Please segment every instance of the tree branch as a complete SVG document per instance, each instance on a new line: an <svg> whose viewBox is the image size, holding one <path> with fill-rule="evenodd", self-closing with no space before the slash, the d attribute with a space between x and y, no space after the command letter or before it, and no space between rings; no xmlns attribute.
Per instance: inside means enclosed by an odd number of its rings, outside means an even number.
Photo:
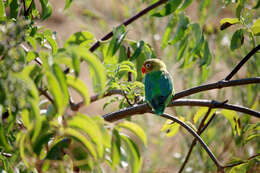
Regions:
<svg viewBox="0 0 260 173"><path fill-rule="evenodd" d="M260 153L259 153L257 154L256 154L248 158L247 160L236 163L223 166L223 168L228 168L240 165L241 164L246 163L246 162L259 156L260 156Z"/></svg>
<svg viewBox="0 0 260 173"><path fill-rule="evenodd" d="M206 125L204 125L204 124L210 113L212 109L211 107L210 107L205 115L202 120L197 131L197 134L200 135L203 133L203 132L208 126L215 116L216 114L214 113L211 117L209 121L208 121ZM195 145L196 145L197 141L197 140L195 137L194 140L193 140L189 150L181 167L179 171L179 173L181 173L184 169L189 159Z"/></svg>
<svg viewBox="0 0 260 173"><path fill-rule="evenodd" d="M248 108L236 105L233 105L220 102L212 100L192 99L177 99L179 100L172 101L168 106L168 107L179 106L195 106L206 107L217 108L233 110L239 112L243 113L260 118L260 112L255 111ZM152 111L150 107L149 107L147 103L143 104L141 104L136 106L123 109L119 110L120 111L113 112L103 115L103 118L107 121L113 122L121 119L129 117L133 115L138 114L151 113Z"/></svg>
<svg viewBox="0 0 260 173"><path fill-rule="evenodd" d="M260 77L256 77L254 78L247 78L236 80L226 81L228 80L223 80L213 83L209 84L205 84L197 87L191 88L175 94L172 99L173 100L174 100L187 96L204 91L215 89L219 89L227 87L238 86L242 85L253 84L260 83Z"/></svg>
<svg viewBox="0 0 260 173"><path fill-rule="evenodd" d="M176 122L186 129L191 135L193 135L196 140L198 140L201 145L210 157L217 167L219 171L220 170L224 168L223 167L220 162L219 162L215 156L205 143L199 135L190 127L176 117L172 116L168 114L165 113L160 116L163 117L167 119L169 119L175 122Z"/></svg>
<svg viewBox="0 0 260 173"><path fill-rule="evenodd" d="M237 65L230 73L225 79L226 80L230 80L239 70L255 53L259 50L260 50L260 44L254 48L240 61Z"/></svg>
<svg viewBox="0 0 260 173"><path fill-rule="evenodd" d="M118 26L124 25L125 26L126 26L130 24L142 16L146 14L153 9L167 2L169 0L160 0L155 3L149 6L141 11L130 18L126 20ZM100 39L100 41L95 42L91 47L89 50L92 52L93 52L100 46L100 42L102 41L106 41L107 40L113 36L113 32L111 30L110 32Z"/></svg>

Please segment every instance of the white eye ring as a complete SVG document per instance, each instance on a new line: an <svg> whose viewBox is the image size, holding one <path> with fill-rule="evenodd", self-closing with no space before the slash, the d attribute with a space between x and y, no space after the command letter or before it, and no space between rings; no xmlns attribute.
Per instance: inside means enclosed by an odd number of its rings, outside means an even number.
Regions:
<svg viewBox="0 0 260 173"><path fill-rule="evenodd" d="M151 67L151 63L150 65L149 63L145 65L146 68L150 68Z"/></svg>

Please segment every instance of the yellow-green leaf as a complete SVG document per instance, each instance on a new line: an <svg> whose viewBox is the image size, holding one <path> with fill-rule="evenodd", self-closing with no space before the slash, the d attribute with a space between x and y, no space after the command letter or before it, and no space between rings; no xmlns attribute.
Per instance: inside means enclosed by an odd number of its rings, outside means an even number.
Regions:
<svg viewBox="0 0 260 173"><path fill-rule="evenodd" d="M132 139L127 136L123 135L120 135L120 136L126 147L127 157L127 159L131 167L131 172L134 173L139 173L141 168L142 163L142 159L140 155L139 150L137 146L132 140Z"/></svg>
<svg viewBox="0 0 260 173"><path fill-rule="evenodd" d="M221 18L220 24L220 26L221 24L220 29L223 30L229 27L230 26L234 25L235 24L240 23L239 19L237 18L223 18L222 20Z"/></svg>
<svg viewBox="0 0 260 173"><path fill-rule="evenodd" d="M89 150L90 153L96 161L97 157L97 153L96 153L94 145L81 133L78 131L72 128L67 128L64 130L64 134L67 135L68 135L77 139L83 143L85 147Z"/></svg>
<svg viewBox="0 0 260 173"><path fill-rule="evenodd" d="M97 150L100 158L102 158L104 153L103 143L102 139L102 135L97 124L96 123L93 119L83 114L77 113L77 115L72 119L68 121L68 126L71 126L69 127L80 129L85 132L96 145Z"/></svg>
<svg viewBox="0 0 260 173"><path fill-rule="evenodd" d="M197 122L201 116L204 116L207 112L209 108L205 107L200 107L196 113L193 118L194 123L198 123ZM205 122L206 124L207 122L211 116L212 116L215 111L215 109L212 109L211 112L210 112L208 117L206 121Z"/></svg>
<svg viewBox="0 0 260 173"><path fill-rule="evenodd" d="M91 77L92 75L93 83L94 87L93 87L95 92L99 93L103 93L105 90L106 78L105 69L104 67L98 58L87 49L82 47L76 47L75 50L80 56L88 65L90 71Z"/></svg>
<svg viewBox="0 0 260 173"><path fill-rule="evenodd" d="M227 119L231 125L232 129L234 134L240 135L241 131L239 116L238 116L237 112L230 110L223 109L221 112Z"/></svg>
<svg viewBox="0 0 260 173"><path fill-rule="evenodd" d="M147 146L147 139L146 135L144 131L140 126L135 123L128 121L124 121L124 122L117 124L119 128L120 127L126 129L132 132L138 137L140 138L138 139L141 139L144 145Z"/></svg>
<svg viewBox="0 0 260 173"><path fill-rule="evenodd" d="M251 30L252 28L252 32L255 33L253 34L259 36L260 34L260 18L258 18L253 24Z"/></svg>
<svg viewBox="0 0 260 173"><path fill-rule="evenodd" d="M116 165L120 163L121 153L121 148L120 150L121 145L120 136L118 130L114 129L113 130L113 134L111 144L111 154L112 164L112 168L115 169Z"/></svg>
<svg viewBox="0 0 260 173"><path fill-rule="evenodd" d="M90 98L89 94L88 89L83 81L82 81L78 78L74 77L76 76L67 75L66 82L67 80L67 84L79 92L79 94L81 94L83 96L85 105L88 105L90 102Z"/></svg>

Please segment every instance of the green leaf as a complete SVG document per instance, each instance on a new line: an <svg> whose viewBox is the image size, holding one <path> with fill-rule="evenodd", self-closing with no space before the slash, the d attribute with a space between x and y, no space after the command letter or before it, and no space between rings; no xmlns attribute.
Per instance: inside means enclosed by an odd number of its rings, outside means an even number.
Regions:
<svg viewBox="0 0 260 173"><path fill-rule="evenodd" d="M258 18L253 24L251 28L252 31L254 35L259 36L260 36L260 18Z"/></svg>
<svg viewBox="0 0 260 173"><path fill-rule="evenodd" d="M59 85L63 94L63 98L62 98L64 101L64 105L67 105L69 102L69 94L67 85L65 76L63 72L63 71L60 66L55 63L52 65L52 69L54 74L56 78L59 83Z"/></svg>
<svg viewBox="0 0 260 173"><path fill-rule="evenodd" d="M242 163L244 164L240 164L231 168L229 172L230 173L246 173L247 171L247 169L248 163Z"/></svg>
<svg viewBox="0 0 260 173"><path fill-rule="evenodd" d="M231 39L230 49L233 51L238 48L239 48L243 45L244 39L243 32L245 31L242 29L240 29L236 31L233 35Z"/></svg>
<svg viewBox="0 0 260 173"><path fill-rule="evenodd" d="M166 136L168 137L172 137L176 135L178 133L180 125L177 123L170 121L172 120L167 120L161 129L161 133L162 132L166 131Z"/></svg>
<svg viewBox="0 0 260 173"><path fill-rule="evenodd" d="M48 86L49 90L53 97L54 103L55 103L58 114L58 115L62 115L65 110L67 105L66 104L65 100L63 98L64 96L61 88L59 84L59 81L57 79L51 72L47 71L46 72L47 79L48 83Z"/></svg>
<svg viewBox="0 0 260 173"><path fill-rule="evenodd" d="M91 118L83 114L77 113L77 115L72 119L68 121L68 126L72 128L80 129L81 130L88 135L91 140L96 144L96 150L97 148L99 158L102 158L104 153L103 142L101 133L98 126L97 125L95 121Z"/></svg>
<svg viewBox="0 0 260 173"><path fill-rule="evenodd" d="M18 13L18 9L19 5L18 4L18 0L12 0L11 4L10 5L10 17L13 18L17 18Z"/></svg>
<svg viewBox="0 0 260 173"><path fill-rule="evenodd" d="M249 135L245 140L244 143L247 143L252 140L256 138L259 139L260 139L260 134L251 134L253 135Z"/></svg>
<svg viewBox="0 0 260 173"><path fill-rule="evenodd" d="M140 126L135 123L129 121L125 121L116 125L118 126L118 127L126 129L130 131L136 135L138 137L139 137L145 146L147 146L147 139L146 135L144 131Z"/></svg>
<svg viewBox="0 0 260 173"><path fill-rule="evenodd" d="M167 47L165 46L167 46L170 39L171 34L173 30L173 29L177 23L178 19L177 21L178 17L177 19L176 15L173 15L169 20L167 25L164 31L163 38L162 37L161 48L163 49Z"/></svg>
<svg viewBox="0 0 260 173"><path fill-rule="evenodd" d="M80 57L78 56L79 55L74 52L72 52L72 56L71 54L72 58L73 69L75 70L75 74L77 78L78 77L80 72Z"/></svg>
<svg viewBox="0 0 260 173"><path fill-rule="evenodd" d="M223 30L235 24L240 23L240 22L238 18L224 18L220 20L220 30Z"/></svg>
<svg viewBox="0 0 260 173"><path fill-rule="evenodd" d="M5 6L3 0L0 0L0 22L2 22L6 20Z"/></svg>
<svg viewBox="0 0 260 173"><path fill-rule="evenodd" d="M109 44L109 47L108 47L106 55L109 57L113 57L116 52L119 48L126 35L126 33L127 33L124 25L122 25L113 29L113 36Z"/></svg>
<svg viewBox="0 0 260 173"><path fill-rule="evenodd" d="M92 79L94 87L94 91L100 94L104 92L105 90L106 79L106 75L104 67L100 61L95 55L88 51L88 49L81 47L76 47L75 52L76 50L79 56L80 54L80 56L88 65Z"/></svg>
<svg viewBox="0 0 260 173"><path fill-rule="evenodd" d="M166 136L168 137L172 137L176 135L178 133L180 125L179 124L174 122L170 120L167 120L164 124L160 131L162 132L166 132ZM186 120L182 117L180 117L180 120L182 121Z"/></svg>
<svg viewBox="0 0 260 173"><path fill-rule="evenodd" d="M93 157L96 161L97 159L97 153L96 153L94 145L87 139L87 137L78 131L72 128L67 128L64 130L64 134L75 138L82 142L87 149L88 149L90 153Z"/></svg>
<svg viewBox="0 0 260 173"><path fill-rule="evenodd" d="M53 145L52 146L48 153L47 154L46 159L53 160L62 160L63 155L64 157L64 152L63 152L65 148L68 148L70 143L71 143L71 140L67 138L64 138L60 140Z"/></svg>
<svg viewBox="0 0 260 173"><path fill-rule="evenodd" d="M185 9L191 4L193 0L185 0L181 7L177 10L182 11Z"/></svg>
<svg viewBox="0 0 260 173"><path fill-rule="evenodd" d="M116 164L117 166L120 162L121 154L121 148L120 150L121 145L120 136L118 130L114 129L113 130L113 134L111 144L111 157L112 163L112 167L115 171Z"/></svg>
<svg viewBox="0 0 260 173"><path fill-rule="evenodd" d="M42 15L41 19L44 20L50 17L52 13L52 9L50 3L49 4L48 0L40 0L42 11Z"/></svg>
<svg viewBox="0 0 260 173"><path fill-rule="evenodd" d="M258 9L260 6L260 0L258 0L257 4L252 8L254 9Z"/></svg>
<svg viewBox="0 0 260 173"><path fill-rule="evenodd" d="M58 44L57 43L53 38L53 34L50 30L46 30L44 33L44 35L47 41L50 45L52 49L52 53L54 54L57 53L58 49Z"/></svg>
<svg viewBox="0 0 260 173"><path fill-rule="evenodd" d="M23 109L21 115L22 120L23 124L27 129L31 129L32 125L30 122L29 112L28 109Z"/></svg>
<svg viewBox="0 0 260 173"><path fill-rule="evenodd" d="M71 35L66 41L64 45L64 48L67 48L69 46L75 45L79 46L80 45L84 47L89 48L94 41L94 36L91 32L85 31L80 31L82 32L77 32Z"/></svg>
<svg viewBox="0 0 260 173"><path fill-rule="evenodd" d="M135 69L134 64L130 61L123 61L119 66L118 75L121 75L127 72L131 72L134 76L135 80L137 76L137 73Z"/></svg>
<svg viewBox="0 0 260 173"><path fill-rule="evenodd" d="M184 13L180 13L179 16L179 20L176 33L175 34L173 39L169 41L169 44L173 45L174 44L181 40L185 34L186 29L187 30L189 23L189 18L184 15Z"/></svg>
<svg viewBox="0 0 260 173"><path fill-rule="evenodd" d="M200 118L200 117L205 115L207 112L209 108L205 107L200 107L195 114L193 118L194 123L198 123L197 122ZM205 122L206 124L207 122L211 116L212 116L215 111L215 109L212 109L210 113L209 114L208 118Z"/></svg>
<svg viewBox="0 0 260 173"><path fill-rule="evenodd" d="M142 163L142 158L141 158L139 150L137 146L132 140L132 139L126 136L122 135L120 135L121 139L124 143L126 147L127 157L127 159L131 167L131 171L132 173L136 173L140 172L141 167Z"/></svg>
<svg viewBox="0 0 260 173"><path fill-rule="evenodd" d="M28 51L27 56L26 54L26 58L27 62L30 62L37 58L38 56L37 52L33 51Z"/></svg>
<svg viewBox="0 0 260 173"><path fill-rule="evenodd" d="M145 44L143 40L139 41L137 44L137 48L135 50L134 54L130 57L130 61L132 61L136 59L141 53L143 49L144 45Z"/></svg>
<svg viewBox="0 0 260 173"><path fill-rule="evenodd" d="M1 149L2 147L8 152L12 150L12 148L8 141L6 137L7 133L6 133L2 123L0 123L0 146L2 146Z"/></svg>
<svg viewBox="0 0 260 173"><path fill-rule="evenodd" d="M241 17L241 13L243 9L245 4L245 0L238 0L238 2L236 8L236 17L239 18Z"/></svg>
<svg viewBox="0 0 260 173"><path fill-rule="evenodd" d="M68 9L70 6L73 0L66 0L65 9Z"/></svg>
<svg viewBox="0 0 260 173"><path fill-rule="evenodd" d="M88 105L90 102L90 96L88 90L88 89L83 81L82 82L79 78L69 75L67 75L66 80L68 85L70 86L79 92L79 94L81 94L83 96L85 105Z"/></svg>
<svg viewBox="0 0 260 173"><path fill-rule="evenodd" d="M153 13L152 16L157 17L163 17L168 15L174 12L179 6L181 4L182 0L169 0L168 4L167 2L166 4L163 8L163 9L158 12Z"/></svg>
<svg viewBox="0 0 260 173"><path fill-rule="evenodd" d="M47 145L50 140L53 136L53 133L47 132L42 132L40 136L39 134L39 136L33 145L33 151L39 156L43 147Z"/></svg>
<svg viewBox="0 0 260 173"><path fill-rule="evenodd" d="M204 65L209 66L211 64L212 56L209 49L208 44L207 40L206 42L205 40L204 47L204 51L203 58L200 64L200 67Z"/></svg>
<svg viewBox="0 0 260 173"><path fill-rule="evenodd" d="M238 114L234 111L230 110L226 110L224 108L221 112L229 122L231 125L233 131L233 135L234 134L240 135L241 131L241 127L239 118Z"/></svg>
<svg viewBox="0 0 260 173"><path fill-rule="evenodd" d="M180 43L179 41L178 47L178 51L176 60L179 61L183 56L188 45L188 36L186 36Z"/></svg>

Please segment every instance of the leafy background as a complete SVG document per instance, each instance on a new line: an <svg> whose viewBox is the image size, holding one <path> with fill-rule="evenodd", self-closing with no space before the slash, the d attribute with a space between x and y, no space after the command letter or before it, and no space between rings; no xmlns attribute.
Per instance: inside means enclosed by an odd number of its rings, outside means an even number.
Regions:
<svg viewBox="0 0 260 173"><path fill-rule="evenodd" d="M45 103L43 97L38 97L35 85L30 88L22 88L30 93L29 99L19 90L8 88L14 94L8 95L10 102L8 106L1 102L1 112L9 111L9 117L6 123L1 124L1 152L14 154L10 158L1 156L1 163L2 169L11 172L14 168L26 171L39 167L51 171L57 170L64 171L81 169L102 172L101 168L108 172L121 171L144 172L174 172L178 170L192 141L190 136L187 132L175 125L169 127L167 122L159 117L139 115L115 125L103 122L100 116L113 111L138 103L143 94L140 71L140 64L145 58L157 56L163 59L172 75L177 92L207 82L213 82L223 79L232 69L252 48L259 44L259 37L252 27L260 15L259 10L253 8L260 2L240 0L234 3L228 0L222 1L199 0L171 1L168 5L173 12L180 5L176 13L170 13L162 6L136 21L127 27L113 28L154 1L142 0L131 1L121 0L94 1L88 0L74 0L70 7L64 10L65 4L70 2L50 0L52 15L46 0L42 0L35 6L39 8L43 6L41 19L35 20L35 24L43 27L34 34L33 30L26 30L31 34L26 40L32 53L26 53L15 47L25 40L21 31L25 31L27 24L22 21L16 26L20 32L12 31L13 26L11 22L5 25L8 29L0 34L3 40L15 40L9 44L15 48L9 51L9 56L20 57L16 66L9 68L23 68L22 72L18 74L12 72L2 76L7 85L13 84L15 88L34 83L44 91L47 86L55 104ZM234 112L219 110L212 110L218 114L208 129L201 136L223 163L245 159L259 152L259 120L246 115ZM221 100L228 99L230 103L239 104L259 111L259 85L249 85L210 91L192 96L192 98L203 98ZM198 144L184 172L212 172L216 171L214 164ZM192 126L197 125L208 109L193 107L166 108L168 113L176 115ZM236 74L235 79L259 76L259 52ZM110 30L114 30L115 36L120 36L123 46L117 47L116 43L121 41L115 37L108 41L103 43L96 53L97 57L86 50L91 44ZM114 96L91 103L89 96L108 90L120 89L128 93L128 101L123 96ZM67 87L75 88L71 91L74 103L79 103L84 97L84 106L77 112L64 113L69 103ZM254 161L229 170L231 171L259 170L259 160ZM24 58L30 62L39 55L43 63L42 70L33 65L26 65ZM64 77L63 70L65 64L75 71L69 76ZM7 108L12 103L18 111L13 112ZM1 67L7 67L14 62L4 61ZM54 164L50 162L41 162L44 158L56 160ZM52 139L50 148L45 150L43 146ZM70 166L66 167L63 163L70 163L74 159L74 168ZM32 110L18 107L27 103ZM111 156L111 161L102 162L107 155ZM14 118L9 118L14 117L23 122L21 128ZM129 71L134 81L129 83ZM14 98L20 98L17 103L13 103ZM238 116L242 125L238 128ZM126 50L130 46L130 57ZM21 78L27 84L19 83ZM235 24L227 28L227 23ZM119 149L122 143L124 152ZM240 18L236 20L222 18ZM1 69L2 74L8 70ZM64 157L63 152L70 153ZM93 119L81 114L90 115ZM47 114L44 118L39 114ZM185 9L185 3L190 6ZM39 74L44 74L43 80ZM47 113L40 112L40 108ZM79 44L85 48L77 47ZM131 61L125 62L129 57ZM109 148L108 153L104 148ZM58 161L63 157L63 162ZM81 60L85 62L79 65ZM7 129L8 135L4 135ZM9 75L13 76L10 81ZM17 34L14 38L13 33Z"/></svg>

